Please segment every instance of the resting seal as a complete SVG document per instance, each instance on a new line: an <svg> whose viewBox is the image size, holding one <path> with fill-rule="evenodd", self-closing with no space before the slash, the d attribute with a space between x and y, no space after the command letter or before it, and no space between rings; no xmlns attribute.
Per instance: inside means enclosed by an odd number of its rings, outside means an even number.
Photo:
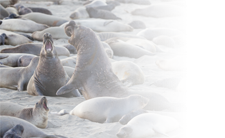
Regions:
<svg viewBox="0 0 225 138"><path fill-rule="evenodd" d="M76 89L83 88L81 92L86 99L90 99L96 97L108 96L111 97L126 97L133 94L138 94L151 99L147 105L147 109L157 110L161 110L171 108L172 104L163 97L158 94L149 92L133 91L128 91L126 87L124 87L121 81L119 81L118 77L113 73L111 64L109 59L103 49L101 42L95 33L91 29L81 26L76 25L74 21L71 21L67 26L66 24L65 30L66 34L72 38L68 39L70 44L74 45L77 50L77 58L75 70L73 75L67 84L62 87L58 90L56 94L59 95L69 93Z"/></svg>
<svg viewBox="0 0 225 138"><path fill-rule="evenodd" d="M70 16L71 19L81 19L90 18L90 17L86 9L86 7L80 7L74 11Z"/></svg>
<svg viewBox="0 0 225 138"><path fill-rule="evenodd" d="M27 7L33 11L31 12L37 12L45 14L52 15L51 11L49 11L49 10L45 8L35 7Z"/></svg>
<svg viewBox="0 0 225 138"><path fill-rule="evenodd" d="M17 3L19 4L15 4L14 6L17 10L20 16L21 15L27 14L32 12L32 10L31 9L26 7L21 4Z"/></svg>
<svg viewBox="0 0 225 138"><path fill-rule="evenodd" d="M7 37L5 33L2 33L0 36L0 45L5 45L5 39L7 39ZM0 22L1 24L1 20Z"/></svg>
<svg viewBox="0 0 225 138"><path fill-rule="evenodd" d="M7 131L4 135L3 138L21 138L24 130L23 126L19 125L17 125Z"/></svg>
<svg viewBox="0 0 225 138"><path fill-rule="evenodd" d="M2 102L0 104L0 115L11 116L17 117L27 121L31 123L40 128L46 128L48 123L48 115L49 109L47 106L47 99L44 97L40 99L39 102L37 102L33 108L24 108L24 107L14 103L10 103Z"/></svg>
<svg viewBox="0 0 225 138"><path fill-rule="evenodd" d="M7 10L0 4L0 12L1 10L0 15L0 19L2 19L9 16L9 14Z"/></svg>
<svg viewBox="0 0 225 138"><path fill-rule="evenodd" d="M109 11L99 9L90 7L91 8L86 8L86 9L88 13L91 18L95 18L108 19L116 20L120 20L122 19L118 17L114 14Z"/></svg>
<svg viewBox="0 0 225 138"><path fill-rule="evenodd" d="M27 89L29 94L34 95L56 96L56 91L61 87L66 84L66 83L69 78L65 71L64 70L59 58L58 57L57 53L53 44L53 40L51 36L51 34L47 33L44 36L43 45L40 54L39 62L35 71L28 84ZM73 93L74 92L76 96L80 96L78 91L74 89ZM68 94L64 96L69 96Z"/></svg>
<svg viewBox="0 0 225 138"><path fill-rule="evenodd" d="M102 123L104 122L107 123L118 122L121 118L121 117L134 110L142 109L145 105L146 106L149 100L148 99L138 95L133 95L123 98L103 97L99 97L87 100L81 103L74 108L70 113L71 115L75 115L81 118L90 120L90 121Z"/></svg>

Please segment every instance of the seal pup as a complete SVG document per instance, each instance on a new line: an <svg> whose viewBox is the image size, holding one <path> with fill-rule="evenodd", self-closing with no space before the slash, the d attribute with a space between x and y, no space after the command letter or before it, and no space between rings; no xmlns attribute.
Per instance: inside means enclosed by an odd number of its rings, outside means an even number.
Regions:
<svg viewBox="0 0 225 138"><path fill-rule="evenodd" d="M60 60L55 49L55 47L53 43L53 38L52 40L51 34L47 33L44 36L43 45L40 54L39 62L35 71L28 84L27 89L28 93L32 95L38 95L55 96L58 89L64 85L65 85L69 78L65 71L64 70ZM79 92L75 89L73 94L76 96L80 96ZM66 96L74 96L71 94L66 94L68 95L63 95Z"/></svg>
<svg viewBox="0 0 225 138"><path fill-rule="evenodd" d="M117 122L119 121L121 117L134 110L142 109L145 105L146 106L149 100L146 98L139 95L132 95L124 98L104 97L99 97L87 100L83 102L78 105L71 111L70 112L71 115L75 115L81 118L90 120L90 121L102 123L104 122L107 123Z"/></svg>
<svg viewBox="0 0 225 138"><path fill-rule="evenodd" d="M97 97L109 96L114 97L126 97L133 94L137 94L142 95L151 99L147 106L147 109L157 110L161 110L171 108L172 104L169 102L162 96L156 93L136 91L136 90L128 90L113 72L111 64L109 59L104 51L103 47L101 46L101 42L95 33L91 29L81 26L76 25L74 21L71 21L65 28L66 34L72 38L68 39L70 44L74 45L77 50L77 58L75 70L73 75L67 84L59 89L56 94L59 95L69 93L77 89L82 88L83 90L81 92L85 99L89 99Z"/></svg>
<svg viewBox="0 0 225 138"><path fill-rule="evenodd" d="M0 45L5 45L5 39L7 39L7 37L5 33L2 33L0 36ZM1 24L1 20L0 22Z"/></svg>
<svg viewBox="0 0 225 138"><path fill-rule="evenodd" d="M27 7L33 11L31 12L36 12L45 14L52 15L51 11L47 10L49 9L38 7Z"/></svg>
<svg viewBox="0 0 225 138"><path fill-rule="evenodd" d="M12 116L20 118L29 122L40 128L46 128L48 123L48 115L49 109L47 105L47 101L46 97L44 97L40 99L39 102L37 102L33 108L24 108L24 107L14 103L0 102L0 115L8 116ZM11 110L8 110L9 109Z"/></svg>
<svg viewBox="0 0 225 138"><path fill-rule="evenodd" d="M96 18L107 19L118 20L122 20L122 19L118 17L114 14L109 11L99 9L91 7L90 8L86 8L86 9L88 13L91 18Z"/></svg>
<svg viewBox="0 0 225 138"><path fill-rule="evenodd" d="M24 130L23 126L22 126L18 124L19 125L17 125L10 129L4 134L3 138L21 138Z"/></svg>
<svg viewBox="0 0 225 138"><path fill-rule="evenodd" d="M24 130L22 136L22 138L38 137L45 138L64 138L66 137L55 135L48 135L45 133L43 131L32 124L26 121L19 118L7 116L0 116L0 124L4 124L5 125L1 125L0 130L0 137L3 137L5 133L13 127L17 125L17 124L21 124L19 125L23 126Z"/></svg>
<svg viewBox="0 0 225 138"><path fill-rule="evenodd" d="M153 113L145 113L135 117L131 120L125 125L121 128L120 129L116 136L119 138L135 138L150 137L154 136L158 134L166 135L167 137L166 133L176 130L179 126L179 122L175 119L171 117L161 115Z"/></svg>
<svg viewBox="0 0 225 138"><path fill-rule="evenodd" d="M9 14L7 10L0 4L0 12L1 10L0 15L0 19L2 19L9 16Z"/></svg>
<svg viewBox="0 0 225 138"><path fill-rule="evenodd" d="M184 34L180 31L175 29L165 28L148 28L146 29L141 31L136 35L142 37L143 37L151 41L156 37L163 35L166 36L172 36L170 37L180 35Z"/></svg>
<svg viewBox="0 0 225 138"><path fill-rule="evenodd" d="M186 65L186 61L185 56L176 56L176 57L169 59L163 59L165 60L160 59L155 62L157 66L161 69L165 70L166 71L181 71L186 69L187 68Z"/></svg>
<svg viewBox="0 0 225 138"><path fill-rule="evenodd" d="M121 81L128 87L134 85L143 84L144 82L144 74L140 67L132 62L128 61L116 61L118 62L113 62L112 65L112 69L114 73L119 79Z"/></svg>
<svg viewBox="0 0 225 138"><path fill-rule="evenodd" d="M177 6L169 4L165 4L159 3L161 4L153 4L146 8L141 9L137 9L131 12L131 14L135 15L139 15L143 16L159 18L163 17L180 16L184 15L184 11L182 7Z"/></svg>
<svg viewBox="0 0 225 138"><path fill-rule="evenodd" d="M30 64L26 67L8 68L0 68L0 77L5 79L0 79L0 87L5 88L7 88L21 91L26 90L26 86L28 83L35 70L39 59L37 58L39 57L34 57L36 58L33 58Z"/></svg>
<svg viewBox="0 0 225 138"><path fill-rule="evenodd" d="M123 116L119 121L120 124L125 125L132 119L136 116L137 116L144 113L148 113L148 111L143 109L137 109L139 110L135 110Z"/></svg>
<svg viewBox="0 0 225 138"><path fill-rule="evenodd" d="M40 24L30 20L16 19L12 19L8 20L4 20L0 21L2 22L0 26L0 29L3 29L9 31L23 32L27 33L31 33L35 31L41 31L47 28L48 28L48 26L43 24Z"/></svg>

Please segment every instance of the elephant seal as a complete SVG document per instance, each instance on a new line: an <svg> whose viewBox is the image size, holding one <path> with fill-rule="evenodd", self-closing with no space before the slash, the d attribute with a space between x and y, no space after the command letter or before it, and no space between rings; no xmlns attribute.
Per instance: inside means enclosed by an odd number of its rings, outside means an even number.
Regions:
<svg viewBox="0 0 225 138"><path fill-rule="evenodd" d="M3 137L4 138L21 138L24 130L23 126L22 126L18 124L19 125L17 125L10 129L6 132L5 133Z"/></svg>
<svg viewBox="0 0 225 138"><path fill-rule="evenodd" d="M22 18L31 20L37 23L49 25L47 26L59 26L68 21L69 20L63 19L63 18L51 15L43 14L44 13L39 13L31 12L33 13L29 13L21 16Z"/></svg>
<svg viewBox="0 0 225 138"><path fill-rule="evenodd" d="M5 39L5 44L7 45L11 45L13 46L22 44L27 43L31 43L32 41L26 37L22 35L8 31L0 29L0 34L5 33L7 37Z"/></svg>
<svg viewBox="0 0 225 138"><path fill-rule="evenodd" d="M14 6L17 10L20 16L21 15L26 15L24 14L32 13L32 10L31 9L26 7L21 4L17 3L19 4L15 4Z"/></svg>
<svg viewBox="0 0 225 138"><path fill-rule="evenodd" d="M47 10L49 9L38 7L27 7L33 11L31 12L36 12L45 14L52 15L51 11Z"/></svg>
<svg viewBox="0 0 225 138"><path fill-rule="evenodd" d="M69 50L70 54L77 54L76 48L72 45L69 44L67 45L62 46L66 48Z"/></svg>
<svg viewBox="0 0 225 138"><path fill-rule="evenodd" d="M11 14L7 17L6 17L2 20L15 19L19 18L21 17L17 15L13 13Z"/></svg>
<svg viewBox="0 0 225 138"><path fill-rule="evenodd" d="M15 19L11 19L9 20L2 20L2 22L0 26L0 29L3 29L9 31L23 32L27 33L31 33L35 31L41 31L49 27L47 25L39 24L35 22L30 20Z"/></svg>
<svg viewBox="0 0 225 138"><path fill-rule="evenodd" d="M2 33L0 36L0 45L5 45L5 39L7 39L7 37L5 33Z"/></svg>
<svg viewBox="0 0 225 138"><path fill-rule="evenodd" d="M139 110L135 110L123 116L119 121L120 124L125 125L132 119L136 116L144 113L148 113L148 111L143 109L137 109Z"/></svg>
<svg viewBox="0 0 225 138"><path fill-rule="evenodd" d="M150 137L154 136L158 134L166 135L166 133L170 132L177 129L179 126L179 122L175 119L171 117L161 115L153 113L145 113L135 117L131 120L129 121L127 125L125 125L121 128L117 134L117 137L120 138L137 138L146 137Z"/></svg>
<svg viewBox="0 0 225 138"><path fill-rule="evenodd" d="M147 105L148 101L148 99L139 95L132 95L124 98L104 97L99 97L87 100L81 103L74 108L70 113L71 115L75 115L81 118L90 120L90 121L102 123L108 123L117 122L119 121L121 117L134 110L142 109L143 107Z"/></svg>
<svg viewBox="0 0 225 138"><path fill-rule="evenodd" d="M86 8L91 8L91 7L95 8L100 6L104 6L107 5L106 2L99 0L94 0L89 3L84 5Z"/></svg>
<svg viewBox="0 0 225 138"><path fill-rule="evenodd" d="M7 10L9 14L15 14L17 17L19 15L17 9L13 7L7 7L6 10Z"/></svg>
<svg viewBox="0 0 225 138"><path fill-rule="evenodd" d="M73 73L75 69L76 68L74 68L67 66L63 66L63 67L65 71L69 77L72 77Z"/></svg>
<svg viewBox="0 0 225 138"><path fill-rule="evenodd" d="M98 9L104 10L111 11L114 9L115 9L115 7L120 5L120 3L115 1L110 1L106 2L107 4L108 5L104 5L96 7Z"/></svg>
<svg viewBox="0 0 225 138"><path fill-rule="evenodd" d="M48 135L45 133L43 131L32 124L26 121L19 118L7 116L0 116L0 124L4 124L4 126L1 126L0 129L0 137L3 137L5 133L13 127L17 125L17 124L21 124L19 125L23 126L24 130L22 136L22 138L38 137L45 138L64 138L66 137L55 135Z"/></svg>
<svg viewBox="0 0 225 138"><path fill-rule="evenodd" d="M161 69L167 71L185 71L187 70L186 61L187 57L186 53L182 53L182 54L176 56L170 59L160 60L156 60L155 64Z"/></svg>
<svg viewBox="0 0 225 138"><path fill-rule="evenodd" d="M69 57L67 58L61 59L61 62L63 66L67 66L70 67L75 68L76 64L76 56L71 56L73 57Z"/></svg>
<svg viewBox="0 0 225 138"><path fill-rule="evenodd" d="M9 14L7 10L0 4L0 12L1 10L0 15L0 19L2 19L9 16Z"/></svg>
<svg viewBox="0 0 225 138"><path fill-rule="evenodd" d="M40 55L39 61L36 69L28 84L27 89L28 93L32 95L41 95L52 96L56 96L56 91L61 87L66 84L66 83L69 78L65 71L64 70L59 58L55 49L56 49L53 43L53 38L52 40L51 34L47 33L44 36L43 45L41 50ZM76 90L73 91L76 96L80 96L78 91ZM66 94L68 95L63 95L66 96L72 96L72 94Z"/></svg>
<svg viewBox="0 0 225 138"><path fill-rule="evenodd" d="M145 29L146 27L145 23L141 21L137 20L135 20L130 23L128 24L131 26L135 29Z"/></svg>
<svg viewBox="0 0 225 138"><path fill-rule="evenodd" d="M187 90L187 78L185 77L181 79L177 87L176 88L177 91L182 92L186 92Z"/></svg>
<svg viewBox="0 0 225 138"><path fill-rule="evenodd" d="M174 39L168 36L161 35L161 36L156 37L152 40L155 44L164 46L172 48L176 47L176 42L173 40Z"/></svg>
<svg viewBox="0 0 225 138"><path fill-rule="evenodd" d="M20 57L19 58L17 61L17 67L26 67L30 64L31 60L35 57L34 56L26 55L24 55Z"/></svg>
<svg viewBox="0 0 225 138"><path fill-rule="evenodd" d="M86 7L80 7L74 11L70 16L71 19L83 19L90 18L90 17L86 9Z"/></svg>
<svg viewBox="0 0 225 138"><path fill-rule="evenodd" d="M0 5L5 6L3 7L8 7L17 3L19 0L2 0L1 2L0 0Z"/></svg>
<svg viewBox="0 0 225 138"><path fill-rule="evenodd" d="M139 15L143 16L159 18L163 17L180 16L184 15L185 9L184 11L182 7L181 7L169 4L153 4L148 7L143 9L137 9L131 12L131 14L135 15Z"/></svg>
<svg viewBox="0 0 225 138"><path fill-rule="evenodd" d="M68 39L70 44L74 45L77 50L77 58L75 70L73 75L66 85L65 85L58 90L56 94L59 95L69 93L77 89L82 88L83 90L81 92L85 99L89 99L97 97L107 96L116 97L126 97L133 94L139 94L151 100L145 108L151 110L157 110L172 109L170 110L176 109L177 104L173 105L172 103L168 102L168 100L162 96L156 93L149 92L145 92L133 90L128 90L113 72L110 60L107 56L98 37L91 29L81 26L76 25L74 21L72 21L67 25L65 27L65 33L72 38Z"/></svg>
<svg viewBox="0 0 225 138"><path fill-rule="evenodd" d="M69 37L65 34L64 29L65 28L59 27L50 27L42 31L39 31L33 32L32 36L35 40L42 41L43 39L43 37L45 33L49 33L52 34L52 38L57 39L68 39Z"/></svg>
<svg viewBox="0 0 225 138"><path fill-rule="evenodd" d="M173 35L175 36L171 36L171 37L175 42L177 45L181 45L182 46L186 45L186 35Z"/></svg>
<svg viewBox="0 0 225 138"><path fill-rule="evenodd" d="M148 0L114 0L122 3L132 3L142 5L149 5L152 3Z"/></svg>
<svg viewBox="0 0 225 138"><path fill-rule="evenodd" d="M39 59L37 58L39 57L34 57L36 58L33 58L30 64L26 67L8 68L0 68L0 77L5 79L0 79L0 87L5 88L14 89L14 90L18 89L20 91L26 90L26 86L28 83L35 70ZM15 86L17 85L18 87Z"/></svg>
<svg viewBox="0 0 225 138"><path fill-rule="evenodd" d="M107 19L118 20L122 20L122 19L118 17L114 14L109 11L99 9L91 7L90 8L86 8L86 9L88 13L91 18L96 18Z"/></svg>
<svg viewBox="0 0 225 138"><path fill-rule="evenodd" d="M139 47L132 44L130 44L121 40L117 39L110 39L105 42L108 43L112 49L114 53L114 55L119 56L134 58L139 58L145 55L149 55L150 56L154 55L154 53L151 53L151 52Z"/></svg>
<svg viewBox="0 0 225 138"><path fill-rule="evenodd" d="M18 46L17 46L13 48L6 48L1 50L0 53L24 53L31 54L39 56L40 55L41 47L42 49L42 44L23 44ZM58 46L55 46L55 50L56 50L58 56L70 56L70 53L66 48Z"/></svg>
<svg viewBox="0 0 225 138"><path fill-rule="evenodd" d="M113 62L112 65L112 69L114 73L119 79L121 81L127 86L137 85L139 84L143 84L144 82L144 74L140 67L132 62L128 61L116 61L118 62Z"/></svg>
<svg viewBox="0 0 225 138"><path fill-rule="evenodd" d="M13 67L17 67L18 66L17 62L18 64L18 59L22 56L28 56L34 58L32 57L37 57L35 55L29 54L14 53L0 53L0 62L1 62L5 65Z"/></svg>
<svg viewBox="0 0 225 138"><path fill-rule="evenodd" d="M12 116L20 118L29 122L40 128L46 128L48 123L48 115L49 109L47 106L47 101L46 97L44 97L40 99L39 102L37 102L33 108L24 108L24 107L14 103L0 102L0 115L8 116ZM9 109L11 110L8 110Z"/></svg>
<svg viewBox="0 0 225 138"><path fill-rule="evenodd" d="M165 28L148 28L144 30L139 32L137 35L138 36L143 37L151 41L156 37L163 35L166 36L172 36L170 37L180 35L184 34L180 31L175 29Z"/></svg>
<svg viewBox="0 0 225 138"><path fill-rule="evenodd" d="M120 32L129 31L133 31L133 28L129 25L125 24L125 23L114 20L95 19L91 20L74 20L76 23L78 25L87 27L93 30L93 31L100 32ZM64 24L60 26L62 27L65 27L68 23L68 22Z"/></svg>

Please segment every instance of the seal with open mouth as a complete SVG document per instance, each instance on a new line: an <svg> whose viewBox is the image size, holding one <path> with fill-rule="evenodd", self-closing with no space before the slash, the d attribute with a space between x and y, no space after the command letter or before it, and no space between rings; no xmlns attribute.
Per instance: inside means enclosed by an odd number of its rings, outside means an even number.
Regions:
<svg viewBox="0 0 225 138"><path fill-rule="evenodd" d="M43 45L40 54L39 62L35 71L28 84L27 89L29 94L34 95L38 95L55 96L58 89L66 84L69 79L69 78L64 69L58 56L54 46L52 37L50 33L46 33L44 36L43 41ZM74 90L73 93L64 95L61 96L80 96L79 92L76 90Z"/></svg>
<svg viewBox="0 0 225 138"><path fill-rule="evenodd" d="M39 102L37 102L33 108L24 108L24 107L14 103L2 102L0 104L0 115L11 116L17 117L27 121L31 123L40 128L46 128L48 123L48 115L49 109L47 105L47 101L46 97L42 97ZM9 109L11 110L8 110Z"/></svg>

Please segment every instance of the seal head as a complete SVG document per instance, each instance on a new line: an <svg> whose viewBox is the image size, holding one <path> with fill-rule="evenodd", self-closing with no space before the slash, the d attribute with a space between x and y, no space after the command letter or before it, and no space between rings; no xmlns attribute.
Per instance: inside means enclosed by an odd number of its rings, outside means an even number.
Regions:
<svg viewBox="0 0 225 138"><path fill-rule="evenodd" d="M18 125L15 126L9 130L4 134L3 138L21 138L24 131L24 127L23 126L18 124Z"/></svg>

